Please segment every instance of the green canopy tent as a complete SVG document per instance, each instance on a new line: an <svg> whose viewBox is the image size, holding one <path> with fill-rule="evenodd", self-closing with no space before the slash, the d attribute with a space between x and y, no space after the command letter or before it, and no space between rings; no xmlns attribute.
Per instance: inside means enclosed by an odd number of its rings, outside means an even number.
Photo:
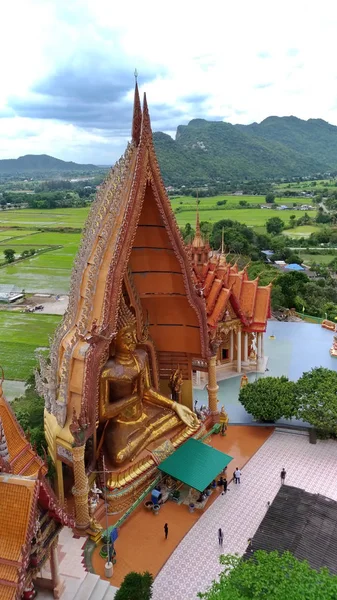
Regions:
<svg viewBox="0 0 337 600"><path fill-rule="evenodd" d="M186 484L202 493L207 487L223 470L233 459L232 457L203 443L203 442L193 439L189 439L172 454L159 465L158 469L164 473Z"/></svg>

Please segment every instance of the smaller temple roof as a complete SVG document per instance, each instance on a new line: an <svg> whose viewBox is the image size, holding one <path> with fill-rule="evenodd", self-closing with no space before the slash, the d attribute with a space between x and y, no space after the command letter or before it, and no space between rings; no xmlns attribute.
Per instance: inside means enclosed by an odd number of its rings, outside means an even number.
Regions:
<svg viewBox="0 0 337 600"><path fill-rule="evenodd" d="M3 395L1 382L0 385L0 432L1 438L0 475L0 600L15 600L21 596L29 567L31 543L34 536L38 514L41 510L48 518L56 523L58 528L64 525L75 527L74 520L60 505L52 489L44 476L47 470L43 461L35 452L26 438L12 410ZM44 557L49 556L45 550Z"/></svg>
<svg viewBox="0 0 337 600"><path fill-rule="evenodd" d="M165 473L199 491L203 492L207 487L234 458L209 446L200 441L191 438L182 445L159 465L158 469Z"/></svg>

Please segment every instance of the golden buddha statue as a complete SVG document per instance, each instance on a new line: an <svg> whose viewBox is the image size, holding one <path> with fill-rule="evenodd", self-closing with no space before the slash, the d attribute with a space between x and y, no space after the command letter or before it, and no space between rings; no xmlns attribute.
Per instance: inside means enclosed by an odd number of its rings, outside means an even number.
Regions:
<svg viewBox="0 0 337 600"><path fill-rule="evenodd" d="M127 306L122 295L117 324L118 331L115 341L115 355L106 362L101 374L100 405L100 422L106 422L99 449L104 438L105 449L112 465L118 467L133 459L152 442L176 428L184 425L190 429L191 433L199 427L199 422L195 414L187 407L167 398L151 387L150 373L146 351L137 347L136 326L136 318Z"/></svg>

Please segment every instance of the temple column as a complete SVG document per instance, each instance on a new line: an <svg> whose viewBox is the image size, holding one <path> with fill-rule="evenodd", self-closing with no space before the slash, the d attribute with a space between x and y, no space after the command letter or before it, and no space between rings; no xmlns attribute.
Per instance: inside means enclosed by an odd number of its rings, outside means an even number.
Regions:
<svg viewBox="0 0 337 600"><path fill-rule="evenodd" d="M232 363L234 356L234 333L232 328L230 331L230 349L229 358Z"/></svg>
<svg viewBox="0 0 337 600"><path fill-rule="evenodd" d="M212 413L216 413L218 409L217 408L218 401L217 394L219 387L217 384L216 371L216 354L209 359L208 364L208 382L207 386L208 394L209 409L210 409Z"/></svg>
<svg viewBox="0 0 337 600"><path fill-rule="evenodd" d="M237 335L237 372L240 373L241 373L241 330L238 330Z"/></svg>
<svg viewBox="0 0 337 600"><path fill-rule="evenodd" d="M248 333L246 332L244 332L244 351L243 362L246 364L248 364Z"/></svg>
<svg viewBox="0 0 337 600"><path fill-rule="evenodd" d="M260 337L261 335L261 357L263 361L264 359L264 335L261 331Z"/></svg>
<svg viewBox="0 0 337 600"><path fill-rule="evenodd" d="M55 599L59 599L64 590L64 582L60 579L59 572L58 549L58 536L54 541L51 546L50 557L51 577L53 586L53 594Z"/></svg>
<svg viewBox="0 0 337 600"><path fill-rule="evenodd" d="M64 485L63 478L62 461L57 459L55 467L56 465L57 484L58 498L62 505L63 503L64 505Z"/></svg>
<svg viewBox="0 0 337 600"><path fill-rule="evenodd" d="M201 382L201 378L200 371L196 371L196 385L200 385Z"/></svg>
<svg viewBox="0 0 337 600"><path fill-rule="evenodd" d="M76 528L85 529L89 526L90 520L88 505L89 484L85 469L84 459L85 445L74 446L72 450L73 454L74 476L75 484L72 489L75 502Z"/></svg>
<svg viewBox="0 0 337 600"><path fill-rule="evenodd" d="M261 333L258 333L257 336L257 357L259 361L261 358Z"/></svg>

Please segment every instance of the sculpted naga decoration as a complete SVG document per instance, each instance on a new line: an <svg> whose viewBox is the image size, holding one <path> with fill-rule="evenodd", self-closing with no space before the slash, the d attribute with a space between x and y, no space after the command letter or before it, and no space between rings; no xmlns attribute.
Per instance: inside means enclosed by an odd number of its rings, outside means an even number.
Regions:
<svg viewBox="0 0 337 600"><path fill-rule="evenodd" d="M122 295L119 311L117 326L118 331L115 340L115 355L107 361L101 374L100 401L100 421L105 424L99 447L104 443L107 454L112 464L117 467L133 459L146 447L154 441L177 427L185 425L192 432L199 427L199 422L195 414L187 407L165 397L152 388L147 354L145 350L137 347L136 324L136 318L127 306Z"/></svg>

